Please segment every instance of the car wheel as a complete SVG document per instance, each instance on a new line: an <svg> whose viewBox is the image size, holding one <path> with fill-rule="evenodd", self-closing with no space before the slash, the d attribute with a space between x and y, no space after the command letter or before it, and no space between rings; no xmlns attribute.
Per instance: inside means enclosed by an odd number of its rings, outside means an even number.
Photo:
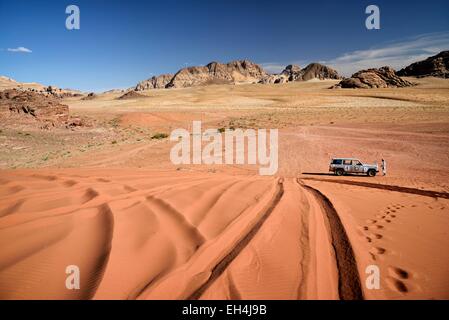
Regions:
<svg viewBox="0 0 449 320"><path fill-rule="evenodd" d="M369 177L375 177L376 175L376 171L374 170L369 170L367 173Z"/></svg>
<svg viewBox="0 0 449 320"><path fill-rule="evenodd" d="M343 169L337 169L335 173L336 173L337 176L342 176L344 173Z"/></svg>

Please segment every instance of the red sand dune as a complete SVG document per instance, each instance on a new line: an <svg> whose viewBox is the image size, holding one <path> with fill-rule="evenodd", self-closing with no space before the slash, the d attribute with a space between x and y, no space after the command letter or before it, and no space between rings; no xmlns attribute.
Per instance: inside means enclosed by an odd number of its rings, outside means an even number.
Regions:
<svg viewBox="0 0 449 320"><path fill-rule="evenodd" d="M447 199L400 192L396 193L384 190L323 181L265 177L154 171L150 170L63 169L45 170L4 171L0 191L0 275L1 299L272 299L447 298L449 284L445 267L449 262L449 254L440 246L449 240L447 229ZM364 284L366 265L378 264L384 273L381 290L367 290ZM64 269L69 265L78 265L81 271L81 290L66 290ZM354 196L364 197L365 201L352 201Z"/></svg>

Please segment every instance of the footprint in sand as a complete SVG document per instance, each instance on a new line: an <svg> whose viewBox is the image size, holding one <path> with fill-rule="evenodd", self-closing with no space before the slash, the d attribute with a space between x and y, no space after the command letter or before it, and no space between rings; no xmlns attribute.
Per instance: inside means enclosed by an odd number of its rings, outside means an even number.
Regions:
<svg viewBox="0 0 449 320"><path fill-rule="evenodd" d="M392 277L387 277L386 280L387 284L392 290L397 291L403 293L407 293L408 291L408 289L404 282L400 280L396 279Z"/></svg>
<svg viewBox="0 0 449 320"><path fill-rule="evenodd" d="M390 224L397 216L397 211L405 207L400 204L393 204L386 207L387 208L375 216L379 220L375 220L371 219L366 221L372 225L371 227L380 231L385 229L385 224ZM382 247L372 247L369 252L373 260L376 260L377 256L386 254L387 250ZM400 280L390 277L391 278L390 282L392 287L399 291L403 290L407 290L404 284ZM383 235L380 233L373 233L365 236L366 240L370 243L374 243L378 240L382 239ZM396 268L396 278L402 279L407 273L405 272L401 272L399 268ZM366 225L364 230L368 230L368 226L367 228ZM393 274L393 271L389 272Z"/></svg>
<svg viewBox="0 0 449 320"><path fill-rule="evenodd" d="M369 252L373 260L376 260L378 255L382 255L385 254L386 251L387 250L381 247L372 247Z"/></svg>
<svg viewBox="0 0 449 320"><path fill-rule="evenodd" d="M78 182L74 180L67 180L62 183L65 187L71 187L77 184Z"/></svg>
<svg viewBox="0 0 449 320"><path fill-rule="evenodd" d="M371 253L376 254L382 255L382 253L383 255L386 251L387 250L381 247L373 247L370 251Z"/></svg>
<svg viewBox="0 0 449 320"><path fill-rule="evenodd" d="M361 235L366 238L365 239L368 243L372 243L373 241L382 239L383 237L384 236L378 233L365 233L365 235L362 231Z"/></svg>
<svg viewBox="0 0 449 320"><path fill-rule="evenodd" d="M406 293L409 292L409 288L407 286L404 281L405 281L410 278L410 273L407 271L398 267L395 267L391 266L389 267L388 268L388 273L389 275L386 279L387 284L391 289L402 293Z"/></svg>
<svg viewBox="0 0 449 320"><path fill-rule="evenodd" d="M392 266L388 267L388 272L390 276L400 279L404 280L409 278L410 276L409 272L405 270L398 267L395 267Z"/></svg>

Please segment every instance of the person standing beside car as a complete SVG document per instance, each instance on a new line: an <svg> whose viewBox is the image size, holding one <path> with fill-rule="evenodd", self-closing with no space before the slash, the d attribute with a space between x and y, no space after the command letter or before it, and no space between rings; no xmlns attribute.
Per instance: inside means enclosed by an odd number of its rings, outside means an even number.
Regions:
<svg viewBox="0 0 449 320"><path fill-rule="evenodd" d="M387 170L386 166L386 162L383 158L382 160L382 168L383 176L386 176Z"/></svg>

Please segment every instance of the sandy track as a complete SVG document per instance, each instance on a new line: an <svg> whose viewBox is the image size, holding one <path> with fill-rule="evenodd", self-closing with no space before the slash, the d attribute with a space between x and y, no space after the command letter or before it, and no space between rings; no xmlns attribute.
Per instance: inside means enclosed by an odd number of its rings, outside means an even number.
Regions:
<svg viewBox="0 0 449 320"><path fill-rule="evenodd" d="M208 280L200 287L187 298L190 300L195 300L199 298L210 286L225 270L234 259L235 259L254 237L258 231L259 231L263 224L278 204L280 200L284 193L283 181L281 180L278 182L279 186L273 199L270 204L266 209L263 215L237 244L212 270L212 272Z"/></svg>
<svg viewBox="0 0 449 320"><path fill-rule="evenodd" d="M339 216L332 203L325 195L318 190L303 184L301 180L297 179L298 183L311 192L320 204L323 210L323 212L327 217L332 240L332 245L335 253L338 275L339 297L343 300L359 300L363 299L363 295L355 258L353 250L343 225L340 220Z"/></svg>
<svg viewBox="0 0 449 320"><path fill-rule="evenodd" d="M328 225L320 205L310 193L296 183L295 179L287 179L283 182L284 192L270 215L252 239L231 262L215 281L201 295L200 299L338 299L338 274Z"/></svg>

